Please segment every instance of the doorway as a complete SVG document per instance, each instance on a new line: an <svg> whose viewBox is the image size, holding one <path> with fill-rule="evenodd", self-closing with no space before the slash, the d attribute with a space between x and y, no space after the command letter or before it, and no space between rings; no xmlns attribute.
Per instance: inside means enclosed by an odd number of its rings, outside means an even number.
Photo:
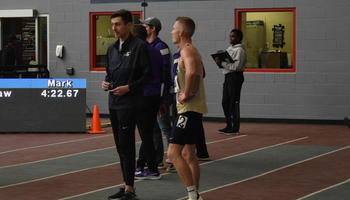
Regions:
<svg viewBox="0 0 350 200"><path fill-rule="evenodd" d="M7 43L6 37L11 34L15 34L19 39L15 48L16 52L16 61L17 65L41 64L46 66L48 65L47 52L48 48L47 47L48 44L47 17L25 17L23 18L1 18L1 30L2 42L1 49L5 47Z"/></svg>

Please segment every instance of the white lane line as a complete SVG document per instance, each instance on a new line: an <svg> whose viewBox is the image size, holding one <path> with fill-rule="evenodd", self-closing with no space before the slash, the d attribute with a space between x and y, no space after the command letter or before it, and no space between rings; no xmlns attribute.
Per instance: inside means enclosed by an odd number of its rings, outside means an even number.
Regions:
<svg viewBox="0 0 350 200"><path fill-rule="evenodd" d="M0 167L0 169L4 169L5 168L19 166L23 165L30 164L47 161L51 160L64 158L67 157L74 156L82 154L89 153L102 150L106 150L111 148L115 148L115 146L110 146L112 147L108 147L100 149L93 150L82 152L77 153L73 154L70 154L62 156L45 159L35 161L24 163L17 164ZM226 139L214 141L208 143L206 144L211 144L223 141L225 141L242 137L243 137L247 135L243 135L241 136L235 137L231 137ZM44 145L40 146L41 147L43 146L47 146L60 144L65 143L70 143L68 142L64 142L60 143L57 143L48 145ZM75 140L70 142L81 141L81 140L80 140ZM137 142L136 143L136 144L141 143L141 141ZM32 148L39 148L39 147L39 146L35 147ZM103 136L101 137L105 137L107 136ZM87 140L85 139L81 139L83 140ZM167 151L163 152L166 153L166 152ZM89 137L88 139L90 139Z"/></svg>
<svg viewBox="0 0 350 200"><path fill-rule="evenodd" d="M32 149L44 147L58 145L70 143L83 141L86 140L94 139L104 137L113 136L113 134L109 134L109 135L100 136L96 137L87 138L75 140L68 141L56 143L49 144L36 146L24 148L11 150L3 152L0 152L0 154L12 153L13 152L19 151Z"/></svg>
<svg viewBox="0 0 350 200"><path fill-rule="evenodd" d="M85 171L87 170L100 168L109 166L117 164L121 163L120 162L116 162L114 163L113 163L105 165L95 167L87 168L80 170L73 171L52 176L42 178L29 181L13 184L0 187L0 189L1 189L14 186L30 183L43 180L57 177L66 175L75 173Z"/></svg>
<svg viewBox="0 0 350 200"><path fill-rule="evenodd" d="M118 187L124 186L124 184L119 184L117 185L112 186L104 188L103 188L96 190L80 194L73 196L68 197L60 199L58 200L65 200L74 198L79 197L81 196L90 194L98 192L105 190L106 190ZM142 180L136 180L133 182L137 183L135 182L139 182ZM161 175L165 175L167 174L163 174Z"/></svg>
<svg viewBox="0 0 350 200"><path fill-rule="evenodd" d="M236 139L247 136L248 135L238 135L240 136L225 138L227 139L218 140L210 142L205 143L207 144L212 144L225 141L229 140Z"/></svg>
<svg viewBox="0 0 350 200"><path fill-rule="evenodd" d="M298 200L302 200L309 197L322 192L336 187L346 183L349 182L350 182L350 179L349 179L345 181L329 187L323 189L310 194L303 197L296 199Z"/></svg>
<svg viewBox="0 0 350 200"><path fill-rule="evenodd" d="M308 137L304 137L296 139L281 143L274 145L261 148L253 150L238 154L223 158L217 160L209 161L206 162L201 165L209 164L215 162L216 162L227 159L239 156L250 153L266 149L282 145L294 142L305 139L310 138Z"/></svg>
<svg viewBox="0 0 350 200"><path fill-rule="evenodd" d="M81 196L86 195L97 192L110 189L117 187L120 187L124 185L125 184L120 184L118 185L112 186L105 188L101 188L103 189L96 190L89 192L77 195L64 198L58 200L65 200L78 197ZM136 180L133 182L137 182L141 180Z"/></svg>
<svg viewBox="0 0 350 200"><path fill-rule="evenodd" d="M77 197L86 195L101 191L106 190L117 187L124 185L122 184L118 185L117 185L109 187L96 190L91 191L86 193L82 193L77 195L64 198L58 200L65 200ZM206 144L211 144L215 143L229 140L236 139L247 136L248 135L240 135L242 136L232 137L220 140L209 142ZM163 173L162 176L169 174L173 174L171 173ZM135 182L139 182L141 180L135 180Z"/></svg>
<svg viewBox="0 0 350 200"><path fill-rule="evenodd" d="M202 193L200 194L205 193L219 189L229 186L230 186L241 183L247 181L264 176L265 175L270 174L277 171L290 167L296 165L312 160L320 157L334 153L340 151L350 148L350 146L348 146L343 148L329 152L313 157L310 158L305 160L301 161L279 168L276 169L259 175L252 177L239 181L224 185L223 185L219 187L213 188L209 190L204 191L200 192ZM182 199L186 197L184 197L176 200L180 200Z"/></svg>
<svg viewBox="0 0 350 200"><path fill-rule="evenodd" d="M65 175L79 172L87 170L94 169L102 167L110 166L111 165L120 163L121 162L117 162L111 164L94 167L69 172L52 176L42 178L24 182L19 183L5 186L0 187L0 189L8 187L15 186L28 183L34 182L47 179L61 176ZM30 164L47 161L57 159L73 156L97 151L110 149L111 148L115 148L115 146L114 146L112 147L111 147L100 149L83 152L78 153L69 155L51 158L42 160L25 163L24 163L13 165L8 166L0 167L0 169L17 166L23 165ZM241 138L239 137L232 137L222 140L217 140L220 141L224 141L232 139ZM81 196L85 194L86 193L78 195L79 196ZM214 141L210 143L214 143L218 141ZM95 191L92 191L88 193L91 193ZM245 136L247 135L243 135L241 137ZM142 143L140 142L135 142L138 143Z"/></svg>
<svg viewBox="0 0 350 200"><path fill-rule="evenodd" d="M83 141L93 139L105 137L113 136L113 134L108 134L110 135L107 135L95 137L81 139L68 141L56 143L49 144L36 146L23 148L19 149L10 150L8 151L0 152L0 155L3 154L15 152L20 151L32 149L45 147L58 145L70 143ZM248 135L240 135L240 136L228 138L227 139L219 140L211 142L206 143L208 144L215 143L223 141L237 138L246 136Z"/></svg>
<svg viewBox="0 0 350 200"><path fill-rule="evenodd" d="M113 186L92 191L86 193L82 193L77 195L68 197L59 200L64 200L69 199L86 195L101 191L109 189L120 186L122 186L122 184L114 186ZM276 146L282 145L288 143L289 143L300 140L308 138L309 137L305 137L301 138L298 139L294 140L293 140L286 142L274 145L268 147L262 148L260 150ZM208 164L206 163L210 162L210 163L226 159L237 156L245 154L246 153L241 153L243 154L240 154L217 160L213 161L209 161L201 164L200 165ZM235 139L242 138L240 137L232 137L219 141L225 141L231 139ZM161 175L163 176L169 174L174 174L172 173L165 173ZM247 152L247 153L257 151L255 150ZM177 199L180 200L187 197L182 197L184 198ZM242 135L242 137L246 136L247 135Z"/></svg>
<svg viewBox="0 0 350 200"><path fill-rule="evenodd" d="M105 150L113 148L115 148L115 146L111 146L113 147L110 147L99 149L87 151L73 154L71 154L63 156L56 157L45 159L35 161L24 163L19 164L11 165L0 167L0 169L2 169L12 167L24 165L36 163L52 160L59 159L67 157L74 156L82 154L94 152L99 151Z"/></svg>

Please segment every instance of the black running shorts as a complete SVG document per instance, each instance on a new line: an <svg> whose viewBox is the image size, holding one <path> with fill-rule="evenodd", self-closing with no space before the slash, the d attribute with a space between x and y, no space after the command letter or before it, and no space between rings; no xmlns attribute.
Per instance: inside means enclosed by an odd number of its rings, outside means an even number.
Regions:
<svg viewBox="0 0 350 200"><path fill-rule="evenodd" d="M178 114L174 124L169 142L173 144L185 145L188 144L196 144L197 136L199 132L199 128L202 122L201 119L203 114L199 113L190 111L191 112L187 112L180 114Z"/></svg>

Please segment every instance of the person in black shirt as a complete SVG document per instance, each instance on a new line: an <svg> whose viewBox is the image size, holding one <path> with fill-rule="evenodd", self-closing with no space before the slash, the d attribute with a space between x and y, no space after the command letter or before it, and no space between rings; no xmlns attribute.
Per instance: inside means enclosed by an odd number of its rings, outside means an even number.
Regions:
<svg viewBox="0 0 350 200"><path fill-rule="evenodd" d="M111 200L115 199L128 200L132 200L137 199L134 189L135 152L135 129L137 116L137 112L143 99L143 87L152 83L153 79L153 74L149 52L145 42L133 36L130 32L133 18L130 11L123 9L116 12L111 15L111 23L115 36L118 40L110 45L107 50L106 60L107 62L106 70L107 74L105 79L102 83L102 89L109 92L109 113L117 151L119 155L124 182L124 188L120 188L119 192L107 198Z"/></svg>
<svg viewBox="0 0 350 200"><path fill-rule="evenodd" d="M17 35L11 34L6 38L7 44L1 51L0 65L15 65L16 63L16 55L15 48L16 44L19 39L15 36Z"/></svg>
<svg viewBox="0 0 350 200"><path fill-rule="evenodd" d="M344 120L345 125L347 125L350 130L350 117L345 117Z"/></svg>

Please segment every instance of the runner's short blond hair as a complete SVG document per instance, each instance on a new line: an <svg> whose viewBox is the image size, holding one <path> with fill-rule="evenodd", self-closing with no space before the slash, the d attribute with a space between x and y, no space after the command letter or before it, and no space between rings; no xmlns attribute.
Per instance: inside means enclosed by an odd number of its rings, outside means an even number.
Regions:
<svg viewBox="0 0 350 200"><path fill-rule="evenodd" d="M188 17L184 17L180 16L181 17L177 17L176 20L179 23L183 26L184 35L187 37L192 37L195 31L195 23L192 19Z"/></svg>

